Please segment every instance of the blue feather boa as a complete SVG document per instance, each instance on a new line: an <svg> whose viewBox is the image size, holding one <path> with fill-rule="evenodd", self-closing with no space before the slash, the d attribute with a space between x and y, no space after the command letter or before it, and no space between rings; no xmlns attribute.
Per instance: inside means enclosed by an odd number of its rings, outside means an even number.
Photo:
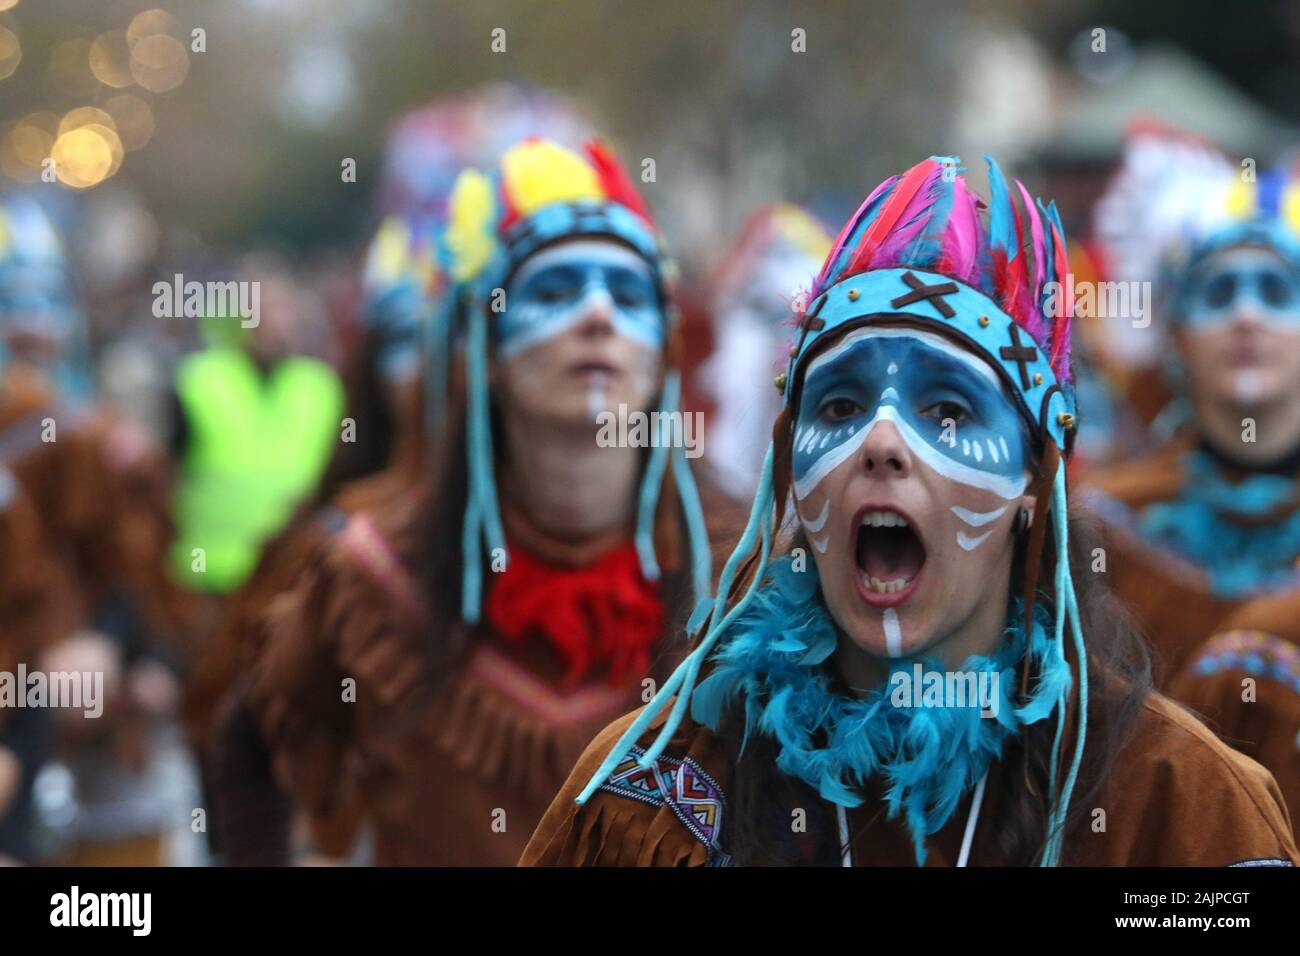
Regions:
<svg viewBox="0 0 1300 956"><path fill-rule="evenodd" d="M717 731L726 705L738 696L744 701L745 742L752 731L768 734L778 745L777 768L811 785L825 800L851 808L863 802L856 790L877 774L885 785L889 820L902 814L914 840L918 866L926 861L925 839L945 826L964 794L974 787L1021 727L1046 719L1069 691L1072 675L1058 645L1048 637L1052 619L1040 605L1028 649L1038 678L1027 703L1018 707L1016 666L1026 652L1022 610L1013 604L1008 617L1006 642L992 657L972 656L959 671L998 673L996 717L981 717L980 702L970 701L968 706L894 706L900 673L911 680L919 663L923 673L947 673L934 658L914 657L889 660L890 677L883 687L856 698L834 692L826 663L838 645L838 631L822 599L816 570L795 571L789 555L770 562L750 605L721 636L710 675L696 687L691 702L693 719Z"/></svg>
<svg viewBox="0 0 1300 956"><path fill-rule="evenodd" d="M1230 599L1260 591L1284 588L1298 581L1294 558L1300 553L1300 510L1268 525L1245 526L1231 520L1234 516L1258 518L1281 505L1295 493L1296 479L1275 475L1253 475L1237 483L1228 482L1208 455L1196 448L1185 456L1183 490L1177 499L1149 506L1140 520L1140 530L1145 538L1179 554L1205 570L1215 594Z"/></svg>

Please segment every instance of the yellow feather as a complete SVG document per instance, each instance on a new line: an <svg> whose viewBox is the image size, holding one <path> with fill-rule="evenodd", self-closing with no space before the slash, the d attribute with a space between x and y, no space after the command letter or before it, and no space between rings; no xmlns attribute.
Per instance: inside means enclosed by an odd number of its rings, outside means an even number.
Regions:
<svg viewBox="0 0 1300 956"><path fill-rule="evenodd" d="M526 216L549 204L584 199L602 199L604 195L597 173L583 157L551 141L537 140L518 144L506 152L502 159L503 175L511 200L521 216Z"/></svg>
<svg viewBox="0 0 1300 956"><path fill-rule="evenodd" d="M1281 204L1282 217L1286 225L1295 233L1300 233L1300 183L1290 181L1285 188Z"/></svg>
<svg viewBox="0 0 1300 956"><path fill-rule="evenodd" d="M371 245L365 268L367 285L386 285L400 280L409 267L410 231L399 218L390 216L383 220Z"/></svg>
<svg viewBox="0 0 1300 956"><path fill-rule="evenodd" d="M1237 179L1230 188L1225 201L1227 215L1235 220L1244 220L1252 217L1256 209L1256 191L1253 184Z"/></svg>
<svg viewBox="0 0 1300 956"><path fill-rule="evenodd" d="M446 241L453 257L452 276L458 282L469 281L482 270L492 255L495 245L493 233L493 202L491 182L488 177L476 170L468 169L460 174L454 186L449 202L449 220L446 232Z"/></svg>
<svg viewBox="0 0 1300 956"><path fill-rule="evenodd" d="M813 217L800 207L783 203L777 205L774 211L774 219L779 233L813 260L823 260L829 252L833 240Z"/></svg>

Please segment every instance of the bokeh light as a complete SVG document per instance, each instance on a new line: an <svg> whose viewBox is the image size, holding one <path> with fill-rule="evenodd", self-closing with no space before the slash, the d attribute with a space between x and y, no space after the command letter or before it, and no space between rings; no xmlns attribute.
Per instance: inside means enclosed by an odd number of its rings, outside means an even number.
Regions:
<svg viewBox="0 0 1300 956"><path fill-rule="evenodd" d="M166 11L159 9L150 9L137 14L131 21L125 32L127 44L131 49L141 40L154 35L169 35L179 32L179 24L175 17Z"/></svg>
<svg viewBox="0 0 1300 956"><path fill-rule="evenodd" d="M12 30L0 25L0 80L7 78L14 73L22 59L22 51L19 37Z"/></svg>
<svg viewBox="0 0 1300 956"><path fill-rule="evenodd" d="M53 90L62 95L89 94L98 88L98 82L90 68L91 41L84 38L73 38L60 43L51 54L48 67L48 79Z"/></svg>
<svg viewBox="0 0 1300 956"><path fill-rule="evenodd" d="M184 46L176 39L170 35L158 33L143 37L130 46L130 73L140 86L153 93L162 93L174 89L182 83L189 70L189 58Z"/></svg>
<svg viewBox="0 0 1300 956"><path fill-rule="evenodd" d="M60 118L52 112L36 112L22 117L10 126L0 144L0 169L13 179L25 182L34 182L40 177L42 161L49 156L56 137L57 126Z"/></svg>
<svg viewBox="0 0 1300 956"><path fill-rule="evenodd" d="M84 189L97 185L115 173L120 166L123 150L115 131L103 125L91 124L61 134L52 147L51 154L55 162L55 172L60 181L75 188Z"/></svg>
<svg viewBox="0 0 1300 956"><path fill-rule="evenodd" d="M111 128L115 128L115 123L110 114L104 110L94 106L82 106L68 111L60 121L57 128L57 135L61 135L84 126L95 124L107 126Z"/></svg>
<svg viewBox="0 0 1300 956"><path fill-rule="evenodd" d="M128 93L111 96L104 104L104 109L111 117L126 152L133 152L140 149L150 141L155 129L155 122L152 109L144 99Z"/></svg>
<svg viewBox="0 0 1300 956"><path fill-rule="evenodd" d="M121 88L129 86L133 81L130 66L130 54L127 37L125 31L114 31L99 35L92 43L88 55L89 68L98 81L113 88Z"/></svg>

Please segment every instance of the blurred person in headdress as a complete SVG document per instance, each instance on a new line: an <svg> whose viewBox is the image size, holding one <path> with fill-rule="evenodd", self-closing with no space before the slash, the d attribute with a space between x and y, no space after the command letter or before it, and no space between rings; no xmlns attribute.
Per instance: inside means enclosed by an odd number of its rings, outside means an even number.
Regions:
<svg viewBox="0 0 1300 956"><path fill-rule="evenodd" d="M1300 183L1292 173L1238 165L1209 145L1150 127L1136 131L1110 189L1098 204L1096 233L1107 254L1109 278L1151 289L1152 313L1125 333L1162 360L1174 399L1158 419L1147 455L1090 476L1094 491L1086 500L1107 524L1106 575L1133 610L1155 649L1165 680L1179 673L1196 647L1247 601L1300 586L1300 269Z"/></svg>
<svg viewBox="0 0 1300 956"><path fill-rule="evenodd" d="M188 693L188 709L196 745L207 756L209 743L224 736L213 720L238 719L238 711L221 715L220 703L258 654L265 639L265 612L276 596L289 588L318 546L342 528L350 514L382 505L425 478L430 455L441 440L449 395L464 387L452 358L458 326L459 301L453 294L439 239L447 217L447 200L456 175L466 167L489 167L507 145L528 135L547 135L573 145L589 135L589 125L570 103L543 90L496 84L438 100L404 114L394 122L386 147L378 207L382 218L366 252L360 274L360 338L349 345L342 364L356 440L340 447L313 500L303 506L288 529L268 544L254 574L229 600ZM337 852L350 840L349 811L332 821L317 816L314 843L324 852ZM222 848L227 859L240 863L259 852L255 841L235 839ZM249 829L238 820L218 824L215 831L247 835ZM256 730L244 724L241 731L248 743L237 754L256 749ZM212 758L221 762L232 749L226 746ZM241 772L256 776L260 771L245 764Z"/></svg>
<svg viewBox="0 0 1300 956"><path fill-rule="evenodd" d="M31 586L35 567L49 603L41 642L26 640L16 658L30 670L89 671L104 675L108 696L102 721L55 710L50 728L59 759L72 768L78 809L74 827L53 833L45 851L80 853L83 848L122 837L154 840L156 819L122 829L108 823L104 788L130 782L149 763L154 727L174 709L177 687L173 674L186 658L184 604L163 573L163 559L171 530L165 508L168 480L165 457L147 435L101 407L96 399L84 316L78 306L71 270L55 226L39 205L25 196L11 195L0 206L0 467L16 484L3 561ZM16 631L25 626L21 612L12 620ZM18 520L27 508L35 521Z"/></svg>
<svg viewBox="0 0 1300 956"><path fill-rule="evenodd" d="M1276 784L1257 763L1229 749L1185 711L1151 690L1149 663L1140 639L1087 564L1086 530L1070 509L1067 464L1078 422L1071 372L1071 308L1045 308L1070 267L1056 206L1035 204L1021 184L1011 187L990 159L988 208L966 185L957 158L935 156L880 184L841 230L810 291L778 386L783 397L745 533L721 572L716 599L698 608L685 629L695 646L649 705L612 722L584 753L524 852L523 865L612 866L1292 865L1300 861Z"/></svg>
<svg viewBox="0 0 1300 956"><path fill-rule="evenodd" d="M243 862L283 861L288 854L287 811L273 791L279 783L317 820L358 800L373 836L375 863L513 864L548 799L596 728L637 700L674 650L662 640L670 621L710 589L709 535L681 437L601 442L610 415L673 417L681 384L675 368L674 271L649 212L611 153L598 142L577 153L550 140L529 139L508 149L489 175L467 170L452 193L444 246L460 330L449 374L445 439L431 449L432 481L356 514L321 547L291 595L272 608L266 643L224 724L228 745L217 807L236 806L256 845ZM253 778L241 769L260 764L255 747L267 747L276 775Z"/></svg>
<svg viewBox="0 0 1300 956"><path fill-rule="evenodd" d="M1288 803L1293 828L1300 820L1300 180L1294 166L1264 171L1236 164L1204 145L1152 131L1145 146L1137 139L1107 207L1116 255L1138 252L1138 268L1159 255L1169 353L1168 378L1175 403L1166 416L1173 434L1153 456L1099 475L1102 513L1124 529L1114 534L1121 550L1110 558L1112 572L1144 615L1154 641L1170 660L1168 692L1199 714L1235 748L1258 760L1274 774ZM1166 621L1174 614L1198 625L1181 640L1171 635ZM1154 190L1135 205L1134 192ZM1143 543L1134 551L1130 533Z"/></svg>
<svg viewBox="0 0 1300 956"><path fill-rule="evenodd" d="M764 452L770 439L770 426L780 408L780 398L769 385L777 373L779 343L788 340L791 331L780 324L791 317L791 303L808 286L829 249L831 238L810 213L791 204L776 204L753 212L721 262L710 297L716 349L698 373L700 390L712 398L714 409L709 425L708 465L719 486L738 500L749 500L758 482Z"/></svg>

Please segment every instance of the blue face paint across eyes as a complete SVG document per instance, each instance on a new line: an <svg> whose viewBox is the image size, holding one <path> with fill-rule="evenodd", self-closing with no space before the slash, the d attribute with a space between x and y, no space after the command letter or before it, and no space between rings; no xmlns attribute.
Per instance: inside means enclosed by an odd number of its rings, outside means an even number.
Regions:
<svg viewBox="0 0 1300 956"><path fill-rule="evenodd" d="M607 306L616 333L657 352L664 346L665 322L655 279L646 263L632 251L604 242L582 242L542 251L526 262L510 285L505 312L496 318L494 333L499 356L509 358L553 338L583 320L596 307Z"/></svg>
<svg viewBox="0 0 1300 956"><path fill-rule="evenodd" d="M1021 414L1006 396L994 372L984 362L940 336L918 330L893 328L863 328L851 333L812 362L805 374L793 446L793 472L796 498L803 499L829 474L856 452L879 421L892 421L916 457L948 479L996 493L1009 501L1024 492L1029 461L1028 441Z"/></svg>
<svg viewBox="0 0 1300 956"><path fill-rule="evenodd" d="M1188 323L1193 326L1205 326L1227 321L1245 304L1250 303L1262 319L1300 328L1300 273L1280 263L1249 266L1241 265L1212 268L1196 276L1185 295L1183 313Z"/></svg>

